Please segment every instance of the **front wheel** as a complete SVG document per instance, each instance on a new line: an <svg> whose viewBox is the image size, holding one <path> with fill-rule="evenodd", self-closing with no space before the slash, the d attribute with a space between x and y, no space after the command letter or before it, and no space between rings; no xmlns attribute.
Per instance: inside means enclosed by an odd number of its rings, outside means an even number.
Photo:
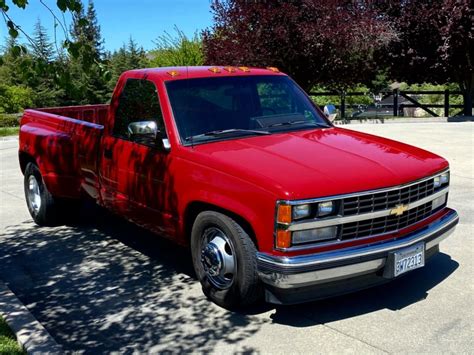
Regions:
<svg viewBox="0 0 474 355"><path fill-rule="evenodd" d="M262 292L262 287L258 276L256 260L256 249L253 242L241 226L231 218L221 213L212 211L205 211L198 215L193 225L191 239L191 247L194 269L206 296L215 303L227 309L233 309L253 304L261 298Z"/></svg>

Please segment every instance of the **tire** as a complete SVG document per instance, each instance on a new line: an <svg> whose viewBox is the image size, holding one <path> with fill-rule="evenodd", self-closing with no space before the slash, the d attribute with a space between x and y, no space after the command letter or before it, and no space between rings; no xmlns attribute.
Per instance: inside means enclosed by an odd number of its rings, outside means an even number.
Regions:
<svg viewBox="0 0 474 355"><path fill-rule="evenodd" d="M194 269L203 289L204 294L216 304L227 309L237 309L255 304L262 299L263 288L259 279L257 269L256 254L257 250L252 240L240 225L230 217L221 213L212 211L201 212L196 218L191 232L191 249ZM234 272L227 273L230 269Z"/></svg>
<svg viewBox="0 0 474 355"><path fill-rule="evenodd" d="M60 205L60 201L52 196L45 185L39 168L33 163L28 163L25 169L24 178L24 189L28 210L35 223L41 226L55 226L59 225L61 220L60 215L60 211L64 206Z"/></svg>

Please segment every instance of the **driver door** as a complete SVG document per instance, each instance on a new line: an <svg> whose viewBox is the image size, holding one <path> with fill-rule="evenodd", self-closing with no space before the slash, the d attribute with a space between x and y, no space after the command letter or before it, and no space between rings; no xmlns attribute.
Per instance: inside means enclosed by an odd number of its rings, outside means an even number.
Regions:
<svg viewBox="0 0 474 355"><path fill-rule="evenodd" d="M167 202L162 197L167 189L166 175L168 171L167 167L171 157L162 147L159 140L146 142L134 140L127 129L131 122L155 121L162 136L166 134L157 88L154 83L145 79L128 79L124 86L114 113L113 128L111 134L104 136L102 147L101 172L102 192L103 202L106 207L149 229L161 231L164 224L163 217Z"/></svg>

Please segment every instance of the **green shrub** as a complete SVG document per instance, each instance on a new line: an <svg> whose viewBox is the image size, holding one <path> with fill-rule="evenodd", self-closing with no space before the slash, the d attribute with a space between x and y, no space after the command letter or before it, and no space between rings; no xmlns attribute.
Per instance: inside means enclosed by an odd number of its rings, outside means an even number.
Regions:
<svg viewBox="0 0 474 355"><path fill-rule="evenodd" d="M175 27L176 36L174 36L166 32L155 40L156 48L150 52L151 58L150 63L152 67L185 66L196 66L203 65L204 59L201 36L196 32L192 38L188 38L182 31Z"/></svg>
<svg viewBox="0 0 474 355"><path fill-rule="evenodd" d="M0 127L15 127L19 126L19 120L21 116L21 113L13 114L4 114L0 113Z"/></svg>
<svg viewBox="0 0 474 355"><path fill-rule="evenodd" d="M11 86L0 84L0 113L17 113L23 111L23 109L33 106L32 96L33 98L33 92L31 88L24 87L20 86Z"/></svg>

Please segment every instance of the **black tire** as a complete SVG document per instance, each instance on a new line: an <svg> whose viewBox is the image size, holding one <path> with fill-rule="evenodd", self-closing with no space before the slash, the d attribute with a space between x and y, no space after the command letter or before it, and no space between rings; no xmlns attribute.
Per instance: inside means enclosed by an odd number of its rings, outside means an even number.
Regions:
<svg viewBox="0 0 474 355"><path fill-rule="evenodd" d="M62 200L53 197L45 185L39 168L33 163L28 163L25 169L24 178L24 189L28 210L35 223L41 226L56 226L60 224L63 219L61 217L64 213L65 205ZM35 179L39 192L39 203L35 205L29 197L30 181L33 177Z"/></svg>
<svg viewBox="0 0 474 355"><path fill-rule="evenodd" d="M255 245L249 236L241 226L234 220L228 216L218 212L212 211L206 211L200 213L196 218L192 229L191 240L191 249L194 269L203 289L204 294L215 303L227 309L236 309L252 305L256 303L262 299L263 292L263 288L259 279L257 269L256 253L257 251ZM224 233L231 245L233 254L235 252L235 272L228 287L217 287L205 269L205 263L202 259L206 231L216 228Z"/></svg>

